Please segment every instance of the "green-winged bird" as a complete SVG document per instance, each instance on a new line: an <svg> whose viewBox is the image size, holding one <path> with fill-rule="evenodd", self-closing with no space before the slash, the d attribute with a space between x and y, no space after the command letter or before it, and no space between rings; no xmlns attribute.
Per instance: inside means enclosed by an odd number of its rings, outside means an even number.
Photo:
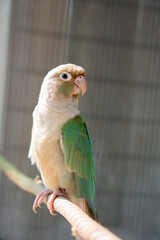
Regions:
<svg viewBox="0 0 160 240"><path fill-rule="evenodd" d="M53 206L54 201L57 196L67 196L71 201L77 205L90 216L94 219L97 219L97 215L95 205L95 174L92 147L90 137L85 123L78 108L78 96L85 93L87 89L87 84L85 76L85 71L82 67L72 64L63 64L49 71L44 80L41 87L38 103L33 112L33 124L31 141L29 154L32 164L36 164L41 174L42 180L46 188L36 197L33 205L33 209L36 213L36 207L40 206L44 199L50 194L51 195L47 204L50 213L53 214L54 207Z"/></svg>

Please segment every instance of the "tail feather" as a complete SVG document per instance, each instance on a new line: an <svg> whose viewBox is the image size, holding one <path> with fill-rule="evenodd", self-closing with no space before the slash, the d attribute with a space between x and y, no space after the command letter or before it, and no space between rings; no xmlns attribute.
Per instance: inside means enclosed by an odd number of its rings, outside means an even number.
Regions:
<svg viewBox="0 0 160 240"><path fill-rule="evenodd" d="M88 215L92 218L97 221L98 220L98 216L95 206L95 201L92 201L88 199L84 200L86 201L86 206L87 204L89 214Z"/></svg>
<svg viewBox="0 0 160 240"><path fill-rule="evenodd" d="M98 219L97 210L96 212L95 203L94 201L91 201L87 199L87 200L84 198L82 198L80 202L79 207L88 215L93 219L97 221Z"/></svg>

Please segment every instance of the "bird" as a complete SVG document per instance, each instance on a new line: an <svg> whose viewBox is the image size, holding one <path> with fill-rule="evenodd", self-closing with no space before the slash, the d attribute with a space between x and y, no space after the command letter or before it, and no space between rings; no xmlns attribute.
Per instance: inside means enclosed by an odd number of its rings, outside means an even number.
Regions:
<svg viewBox="0 0 160 240"><path fill-rule="evenodd" d="M48 72L42 83L38 100L38 103L34 109L32 116L33 116L33 123L31 135L31 140L28 157L31 159L31 163L36 165L41 175L42 180L45 186L44 190L39 194L37 195L33 204L33 211L36 212L36 208L41 206L42 202L50 195L47 206L51 214L54 215L54 206L53 204L56 197L61 196L67 197L71 201L79 207L93 219L97 221L97 213L95 205L95 171L92 146L89 134L85 122L80 113L78 106L78 98L81 93L83 96L87 89L86 73L83 67L69 63L57 66Z"/></svg>

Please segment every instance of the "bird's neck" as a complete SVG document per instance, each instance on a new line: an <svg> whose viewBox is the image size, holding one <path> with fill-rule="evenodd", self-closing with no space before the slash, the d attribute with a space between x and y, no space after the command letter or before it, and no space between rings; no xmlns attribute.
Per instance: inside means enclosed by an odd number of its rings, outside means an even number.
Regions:
<svg viewBox="0 0 160 240"><path fill-rule="evenodd" d="M70 119L71 119L80 114L80 111L79 111L77 102L73 99L65 100L67 101L61 100L57 100L50 102L44 100L39 99L38 105L37 105L39 113L47 120L57 120L57 119L62 122L62 123L67 121Z"/></svg>

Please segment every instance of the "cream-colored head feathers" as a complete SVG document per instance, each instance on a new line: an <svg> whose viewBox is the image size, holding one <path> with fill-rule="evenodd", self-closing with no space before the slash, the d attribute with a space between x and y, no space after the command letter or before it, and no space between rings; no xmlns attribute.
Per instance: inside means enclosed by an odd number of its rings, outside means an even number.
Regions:
<svg viewBox="0 0 160 240"><path fill-rule="evenodd" d="M85 75L85 70L80 66L78 66L74 64L68 63L69 64L64 64L60 65L57 67L49 71L45 78L49 78L58 77L61 72L69 72L74 77L81 75Z"/></svg>
<svg viewBox="0 0 160 240"><path fill-rule="evenodd" d="M74 64L69 64L64 64L57 67L48 72L48 73L45 77L43 82L42 85L39 97L39 101L44 101L51 102L55 100L68 100L73 97L74 99L79 95L78 93L76 97L74 96L73 95L73 90L76 84L75 83L75 79L79 76L85 76L85 70L81 67ZM66 81L59 76L63 73L66 73L70 75L72 77L68 80Z"/></svg>

